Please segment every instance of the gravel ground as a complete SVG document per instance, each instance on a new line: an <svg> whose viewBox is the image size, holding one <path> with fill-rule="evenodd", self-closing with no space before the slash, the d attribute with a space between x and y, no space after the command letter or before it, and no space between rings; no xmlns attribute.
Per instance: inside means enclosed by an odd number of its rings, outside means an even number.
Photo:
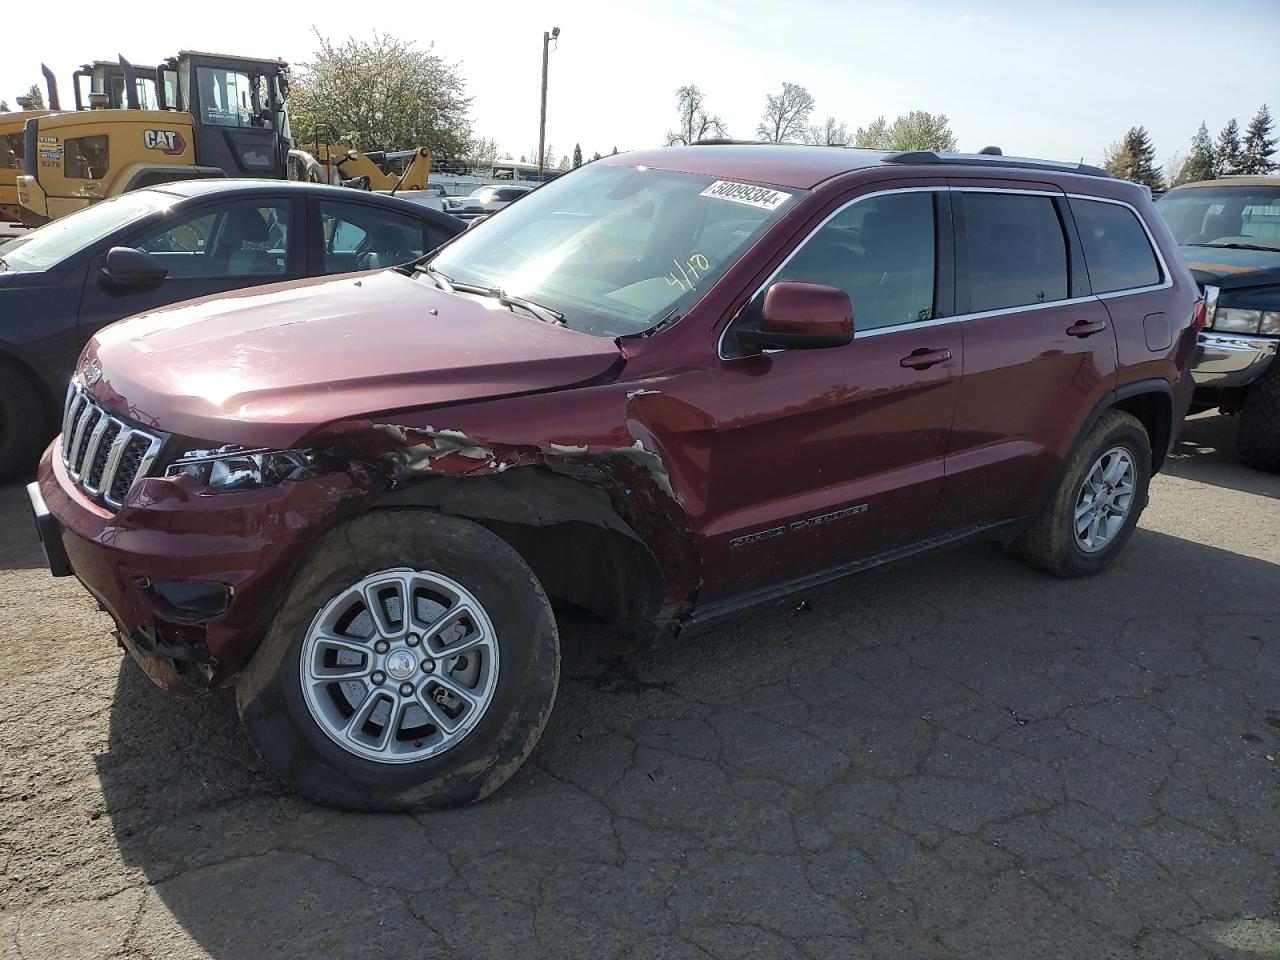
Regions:
<svg viewBox="0 0 1280 960"><path fill-rule="evenodd" d="M242 739L228 694L183 703L162 698L112 643L108 621L74 582L45 573L19 483L0 490L0 958L255 958L266 957L634 958L1063 957L1280 957L1280 481L1231 460L1231 421L1207 416L1192 421L1127 553L1102 577L1067 583L1043 576L983 545L810 593L804 603L753 615L683 644L636 652L593 623L565 623L565 674L555 714L530 764L491 800L469 809L419 816L349 815L314 807L285 794Z"/></svg>

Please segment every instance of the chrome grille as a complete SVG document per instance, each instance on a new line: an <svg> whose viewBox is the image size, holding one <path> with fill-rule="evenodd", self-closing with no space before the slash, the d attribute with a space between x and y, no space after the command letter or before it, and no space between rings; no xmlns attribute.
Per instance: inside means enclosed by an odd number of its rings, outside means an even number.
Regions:
<svg viewBox="0 0 1280 960"><path fill-rule="evenodd" d="M139 428L107 412L73 382L68 389L60 441L61 455L70 477L87 496L111 509L118 509L135 481L144 476L159 453L163 443L163 436Z"/></svg>

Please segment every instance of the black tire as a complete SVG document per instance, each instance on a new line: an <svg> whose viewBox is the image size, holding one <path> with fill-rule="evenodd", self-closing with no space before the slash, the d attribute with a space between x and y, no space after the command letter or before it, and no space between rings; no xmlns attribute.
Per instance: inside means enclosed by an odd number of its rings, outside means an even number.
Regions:
<svg viewBox="0 0 1280 960"><path fill-rule="evenodd" d="M293 583L259 650L238 680L236 691L240 716L250 740L264 760L296 791L320 803L353 810L390 811L456 806L484 798L510 778L533 750L550 715L558 684L560 661L558 633L549 603L536 577L518 554L502 539L474 522L425 510L378 510L352 520L323 537ZM399 567L436 572L464 585L484 607L497 635L500 665L492 700L475 727L450 749L426 759L404 763L382 763L357 756L330 739L309 711L298 670L304 639L317 612L342 591L372 573Z"/></svg>
<svg viewBox="0 0 1280 960"><path fill-rule="evenodd" d="M1036 566L1064 578L1088 576L1100 572L1114 560L1130 538L1147 503L1151 470L1150 440L1144 426L1133 416L1118 410L1109 410L1102 415L1065 465L1049 500L1010 546L1012 550ZM1135 474L1133 499L1123 525L1107 544L1095 552L1087 552L1078 544L1075 533L1074 512L1084 481L1096 462L1115 446L1127 450L1133 462Z"/></svg>
<svg viewBox="0 0 1280 960"><path fill-rule="evenodd" d="M1280 367L1274 359L1269 369L1249 387L1240 415L1237 439L1237 452L1242 460L1255 468L1272 472L1280 472Z"/></svg>
<svg viewBox="0 0 1280 960"><path fill-rule="evenodd" d="M44 442L48 439L45 412L37 392L23 375L8 365L0 362L0 483L35 469Z"/></svg>

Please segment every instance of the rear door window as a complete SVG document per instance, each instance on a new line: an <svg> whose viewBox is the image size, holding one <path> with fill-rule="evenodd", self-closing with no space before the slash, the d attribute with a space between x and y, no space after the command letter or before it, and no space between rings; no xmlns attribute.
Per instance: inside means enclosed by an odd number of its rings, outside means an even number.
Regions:
<svg viewBox="0 0 1280 960"><path fill-rule="evenodd" d="M1146 232L1131 209L1119 204L1073 198L1069 203L1079 234L1093 292L1097 294L1132 289L1159 284L1162 278L1160 268Z"/></svg>
<svg viewBox="0 0 1280 960"><path fill-rule="evenodd" d="M319 205L323 244L323 272L327 275L400 265L419 258L425 253L423 223L416 218L401 212L371 205L322 200Z"/></svg>
<svg viewBox="0 0 1280 960"><path fill-rule="evenodd" d="M967 254L967 275L970 299L969 312L977 313L1046 303L1066 299L1068 295L1068 266L1066 241L1052 197L1028 194L964 192L962 198L964 224L962 233Z"/></svg>

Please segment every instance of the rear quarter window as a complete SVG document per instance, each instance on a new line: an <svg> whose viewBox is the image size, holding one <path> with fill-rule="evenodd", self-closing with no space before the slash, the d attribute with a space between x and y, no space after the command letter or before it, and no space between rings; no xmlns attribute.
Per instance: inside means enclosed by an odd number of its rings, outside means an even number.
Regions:
<svg viewBox="0 0 1280 960"><path fill-rule="evenodd" d="M1132 210L1120 204L1072 198L1069 203L1079 232L1092 289L1095 294L1134 289L1159 284L1162 279L1160 267L1145 230Z"/></svg>

